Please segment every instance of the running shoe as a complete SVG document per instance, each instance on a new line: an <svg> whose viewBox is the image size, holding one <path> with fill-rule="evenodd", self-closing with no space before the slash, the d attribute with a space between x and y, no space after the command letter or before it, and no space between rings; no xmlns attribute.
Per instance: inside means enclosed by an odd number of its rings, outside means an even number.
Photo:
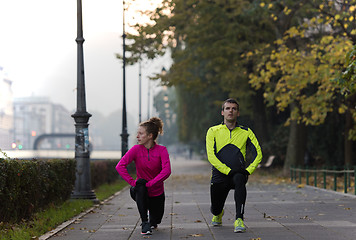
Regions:
<svg viewBox="0 0 356 240"><path fill-rule="evenodd" d="M234 223L234 232L236 233L241 232L245 232L246 230L246 228L242 219L240 218L238 218Z"/></svg>
<svg viewBox="0 0 356 240"><path fill-rule="evenodd" d="M217 216L213 215L212 222L210 223L214 226L221 226L222 224L222 217L224 214L224 210L222 210L222 212L218 215Z"/></svg>
<svg viewBox="0 0 356 240"><path fill-rule="evenodd" d="M151 235L152 233L151 227L149 222L148 221L146 222L142 222L141 227L142 225L142 229L141 234L144 235Z"/></svg>

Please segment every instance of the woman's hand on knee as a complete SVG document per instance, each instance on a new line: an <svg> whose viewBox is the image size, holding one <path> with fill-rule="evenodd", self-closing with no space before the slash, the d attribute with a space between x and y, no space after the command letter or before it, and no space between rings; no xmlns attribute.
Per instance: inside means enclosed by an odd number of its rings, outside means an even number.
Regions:
<svg viewBox="0 0 356 240"><path fill-rule="evenodd" d="M141 185L145 186L148 181L144 179L140 178L141 179L137 179L136 182L136 186Z"/></svg>

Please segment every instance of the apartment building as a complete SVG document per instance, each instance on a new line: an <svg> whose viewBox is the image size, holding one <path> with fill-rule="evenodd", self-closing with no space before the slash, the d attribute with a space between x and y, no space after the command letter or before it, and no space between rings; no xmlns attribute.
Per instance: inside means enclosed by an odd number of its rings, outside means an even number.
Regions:
<svg viewBox="0 0 356 240"><path fill-rule="evenodd" d="M13 82L6 77L2 67L0 65L0 148L4 150L5 149L9 149L11 148L11 144L13 140L13 136L12 132L13 128L13 101L12 103L13 96L11 88Z"/></svg>
<svg viewBox="0 0 356 240"><path fill-rule="evenodd" d="M15 98L13 103L14 109L14 128L13 130L14 140L16 144L16 148L27 149L33 149L36 138L43 134L49 134L62 133L60 134L74 133L74 122L70 112L61 105L52 103L48 97L32 97ZM41 142L40 149L63 149L74 148L74 137L72 138L48 138Z"/></svg>

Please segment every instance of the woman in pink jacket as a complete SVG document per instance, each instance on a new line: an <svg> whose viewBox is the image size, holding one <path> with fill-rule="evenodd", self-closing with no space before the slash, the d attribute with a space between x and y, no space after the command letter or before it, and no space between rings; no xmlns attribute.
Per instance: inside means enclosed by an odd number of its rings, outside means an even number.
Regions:
<svg viewBox="0 0 356 240"><path fill-rule="evenodd" d="M156 141L158 134L163 134L163 121L155 116L147 121L140 123L137 134L137 138L138 144L133 146L121 159L117 165L116 169L123 179L131 185L130 192L131 196L136 202L142 222L142 234L151 234L153 229L157 227L157 224L160 224L163 217L165 200L164 187L163 181L167 179L171 173L171 169L169 155L166 147L157 144ZM128 172L126 167L133 161L135 162L137 179L135 181Z"/></svg>

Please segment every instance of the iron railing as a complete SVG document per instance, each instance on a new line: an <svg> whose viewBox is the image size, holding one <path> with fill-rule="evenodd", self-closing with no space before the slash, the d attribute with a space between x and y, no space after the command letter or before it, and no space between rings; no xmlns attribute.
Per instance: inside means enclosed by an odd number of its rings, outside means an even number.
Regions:
<svg viewBox="0 0 356 240"><path fill-rule="evenodd" d="M290 167L291 177L291 181L302 183L302 177L305 176L306 185L310 185L310 180L309 182L310 177L314 177L314 186L318 188L318 184L323 184L323 188L326 189L327 187L327 177L328 175L333 177L333 190L337 192L337 182L343 175L344 187L344 193L347 193L349 188L351 187L351 179L353 174L354 182L354 193L356 196L356 166L353 168L345 167L344 169L340 170L335 167L332 169L323 169L295 167ZM322 181L320 181L320 175L322 175Z"/></svg>

